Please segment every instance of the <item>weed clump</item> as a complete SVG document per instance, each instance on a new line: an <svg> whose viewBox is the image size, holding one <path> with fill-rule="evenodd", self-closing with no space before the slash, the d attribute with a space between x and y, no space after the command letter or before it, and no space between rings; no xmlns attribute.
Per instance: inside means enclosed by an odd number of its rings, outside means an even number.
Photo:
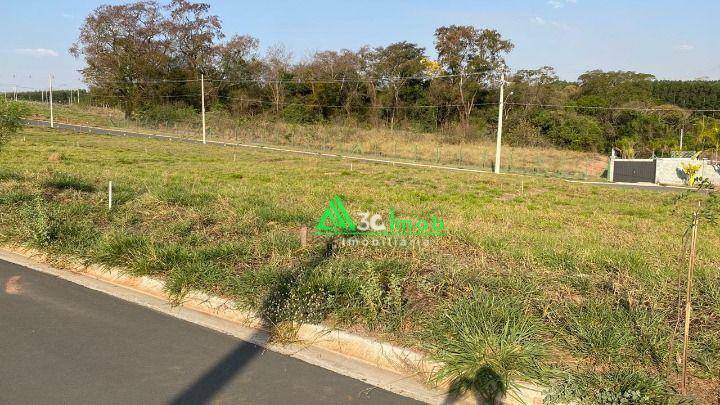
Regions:
<svg viewBox="0 0 720 405"><path fill-rule="evenodd" d="M596 371L582 372L575 371L565 373L556 380L552 388L545 397L545 402L549 404L557 404L577 401L584 404L611 405L627 404L632 405L671 404L686 403L660 380L640 371L633 370L627 367L601 372Z"/></svg>
<svg viewBox="0 0 720 405"><path fill-rule="evenodd" d="M64 173L54 173L42 183L44 187L57 190L74 190L82 192L94 192L96 189L94 185L87 181L75 175Z"/></svg>
<svg viewBox="0 0 720 405"><path fill-rule="evenodd" d="M435 381L450 383L450 392L459 395L472 391L489 403L493 403L500 396L514 392L518 381L538 381L543 375L543 361L545 353L541 339L542 327L538 320L527 312L520 304L511 300L502 300L475 293L469 297L460 299L429 321L422 335L425 346L434 360L442 364L435 377Z"/></svg>
<svg viewBox="0 0 720 405"><path fill-rule="evenodd" d="M59 237L59 222L53 213L47 209L40 198L36 198L33 202L23 207L22 212L30 243L37 247L43 248L49 245Z"/></svg>

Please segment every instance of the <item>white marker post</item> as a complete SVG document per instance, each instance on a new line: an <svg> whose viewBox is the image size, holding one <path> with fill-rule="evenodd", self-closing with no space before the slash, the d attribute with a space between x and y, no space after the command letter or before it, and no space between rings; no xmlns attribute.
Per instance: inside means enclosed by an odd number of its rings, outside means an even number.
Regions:
<svg viewBox="0 0 720 405"><path fill-rule="evenodd" d="M54 129L54 124L53 105L53 100L52 95L53 91L52 90L53 80L53 76L51 73L49 76L50 85L49 88L49 94L50 114L50 127Z"/></svg>
<svg viewBox="0 0 720 405"><path fill-rule="evenodd" d="M504 99L504 92L505 78L503 73L501 77L500 94L499 106L498 121L497 135L496 144L496 151L494 169L494 173L500 174L501 145L502 141L503 121Z"/></svg>
<svg viewBox="0 0 720 405"><path fill-rule="evenodd" d="M113 190L112 181L109 181L108 190L108 209L111 210L112 210L113 195Z"/></svg>
<svg viewBox="0 0 720 405"><path fill-rule="evenodd" d="M205 110L205 105L204 84L204 75L205 74L201 75L201 93L202 101L201 99L202 115L202 126L203 144L206 144L206 131Z"/></svg>

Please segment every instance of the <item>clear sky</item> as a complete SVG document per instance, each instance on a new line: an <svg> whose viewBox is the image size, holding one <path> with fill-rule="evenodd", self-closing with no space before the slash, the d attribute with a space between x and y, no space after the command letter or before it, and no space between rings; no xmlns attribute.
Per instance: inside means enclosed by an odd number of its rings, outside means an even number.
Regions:
<svg viewBox="0 0 720 405"><path fill-rule="evenodd" d="M265 0L261 1L211 0L212 11L221 17L226 34L250 34L258 38L264 47L280 42L286 45L298 59L318 50L347 48L355 49L363 45L378 46L405 40L424 45L432 56L434 29L442 25L459 24L496 29L517 45L507 59L512 69L535 68L545 65L555 66L562 79L574 80L580 74L591 69L640 71L655 74L658 78L689 79L704 77L720 80L720 23L720 0L486 0L361 0L349 1L327 0ZM101 4L124 2L96 0L0 0L0 39L0 89L7 90L14 84L36 88L45 86L49 72L54 73L59 88L81 87L81 79L77 71L83 64L68 54L68 49L74 41L85 15Z"/></svg>

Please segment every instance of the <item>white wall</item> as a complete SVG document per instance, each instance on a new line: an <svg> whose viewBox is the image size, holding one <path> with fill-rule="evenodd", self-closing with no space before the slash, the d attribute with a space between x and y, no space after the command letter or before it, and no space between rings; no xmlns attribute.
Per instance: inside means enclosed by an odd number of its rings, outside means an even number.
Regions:
<svg viewBox="0 0 720 405"><path fill-rule="evenodd" d="M715 185L720 186L720 166L712 166L706 161L702 161L685 158L658 158L656 161L656 181L658 184L679 185L685 185L685 177L680 165L688 163L699 164L703 166L699 174L701 176L709 179Z"/></svg>

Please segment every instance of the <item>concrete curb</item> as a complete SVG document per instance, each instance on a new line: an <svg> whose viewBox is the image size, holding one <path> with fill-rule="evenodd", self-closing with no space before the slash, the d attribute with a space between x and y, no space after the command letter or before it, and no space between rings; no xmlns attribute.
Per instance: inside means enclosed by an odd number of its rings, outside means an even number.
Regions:
<svg viewBox="0 0 720 405"><path fill-rule="evenodd" d="M83 264L73 259L63 258L62 265L48 263L59 263L42 252L22 247L5 245L0 247L0 259L11 262L73 282L114 296L239 338L266 348L368 383L394 393L432 404L472 404L481 402L473 397L451 398L442 389L429 387L427 383L437 365L426 359L423 354L374 339L320 325L303 324L298 327L295 341L288 344L278 344L271 341L271 336L264 327L262 320L250 312L239 310L233 301L195 291L189 292L178 307L169 305L163 282L150 277L137 277L126 274L122 269ZM528 404L537 405L543 403L542 388L524 384L510 397L502 399L500 403L505 405Z"/></svg>

